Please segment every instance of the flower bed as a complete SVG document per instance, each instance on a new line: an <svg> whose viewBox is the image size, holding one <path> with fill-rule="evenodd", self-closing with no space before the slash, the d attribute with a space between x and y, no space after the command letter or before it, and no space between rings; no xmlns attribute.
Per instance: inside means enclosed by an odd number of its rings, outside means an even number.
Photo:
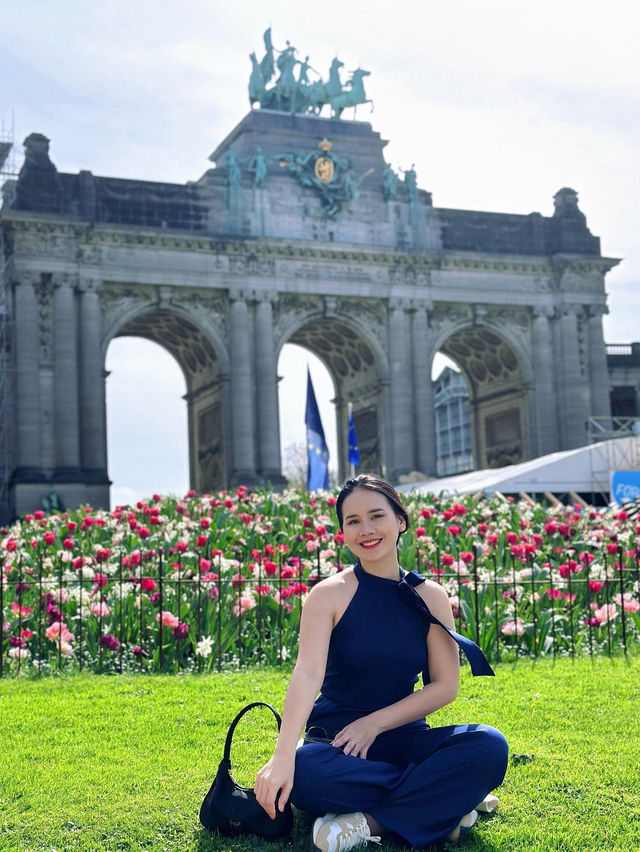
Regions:
<svg viewBox="0 0 640 852"><path fill-rule="evenodd" d="M353 561L336 526L333 494L250 492L241 486L236 492L200 496L191 491L182 499L160 497L105 513L87 507L55 516L36 511L5 532L0 549L0 611L2 615L0 673L86 668L101 672L207 670L262 663L275 665L294 657L303 598L314 583ZM622 512L607 513L494 498L446 499L408 496L406 500L413 528L401 538L400 560L405 570L416 568L448 589L459 630L477 641L491 659L558 654L610 653L637 645L640 634L640 527Z"/></svg>

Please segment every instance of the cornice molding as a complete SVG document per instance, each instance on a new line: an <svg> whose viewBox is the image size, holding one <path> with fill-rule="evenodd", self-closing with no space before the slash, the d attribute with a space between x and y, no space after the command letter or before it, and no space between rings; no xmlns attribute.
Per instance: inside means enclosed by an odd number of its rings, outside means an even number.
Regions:
<svg viewBox="0 0 640 852"><path fill-rule="evenodd" d="M152 231L137 228L129 230L111 226L97 226L87 223L63 221L56 217L37 218L18 211L7 211L1 221L16 232L73 237L78 241L78 247L97 246L192 252L231 257L242 257L250 268L252 258L268 258L282 261L293 260L345 262L387 267L402 275L419 271L436 270L444 272L457 270L543 275L556 275L567 270L579 273L598 271L607 272L619 263L621 259L581 255L541 257L526 255L504 256L486 253L426 253L421 255L367 247L339 248L278 240L228 239L207 235Z"/></svg>

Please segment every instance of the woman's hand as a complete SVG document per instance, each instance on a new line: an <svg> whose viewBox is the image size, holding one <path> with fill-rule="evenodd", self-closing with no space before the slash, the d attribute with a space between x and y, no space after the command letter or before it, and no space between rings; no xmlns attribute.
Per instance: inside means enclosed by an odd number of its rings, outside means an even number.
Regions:
<svg viewBox="0 0 640 852"><path fill-rule="evenodd" d="M295 755L291 760L278 758L274 755L257 773L254 788L257 800L272 820L276 818L276 800L279 791L278 808L281 813L288 800L293 784L295 765Z"/></svg>
<svg viewBox="0 0 640 852"><path fill-rule="evenodd" d="M371 714L358 719L346 726L336 734L331 744L337 747L342 747L345 754L363 758L366 758L368 750L380 732Z"/></svg>

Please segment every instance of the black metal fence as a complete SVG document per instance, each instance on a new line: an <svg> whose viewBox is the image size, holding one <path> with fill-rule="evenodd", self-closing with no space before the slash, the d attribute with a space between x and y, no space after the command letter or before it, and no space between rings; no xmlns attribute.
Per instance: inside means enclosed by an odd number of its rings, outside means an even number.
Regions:
<svg viewBox="0 0 640 852"><path fill-rule="evenodd" d="M0 564L0 612L2 616L0 675L89 669L98 673L212 671L251 666L288 664L295 658L300 617L305 595L325 575L320 558L297 571L290 568L280 555L278 563L245 564L232 573L219 556L205 572L194 566L174 570L161 551L155 559L107 573L100 568L70 570L68 562L39 559L32 566L19 559L9 567ZM477 551L452 556L436 551L425 560L414 554L417 569L448 589L458 631L477 642L492 662L543 656L628 653L640 643L640 551L585 548L575 560L559 563L556 553L519 558L508 552L487 555Z"/></svg>

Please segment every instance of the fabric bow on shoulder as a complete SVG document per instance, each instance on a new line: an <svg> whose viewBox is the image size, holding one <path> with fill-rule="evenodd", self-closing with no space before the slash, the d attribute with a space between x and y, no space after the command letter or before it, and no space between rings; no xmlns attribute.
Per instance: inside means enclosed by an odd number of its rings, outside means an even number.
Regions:
<svg viewBox="0 0 640 852"><path fill-rule="evenodd" d="M415 571L405 572L398 585L398 590L403 599L422 616L427 624L436 624L446 631L454 640L462 650L470 663L472 674L476 676L495 676L494 672L481 649L476 643L444 625L441 621L433 615L415 587L425 582L424 578ZM428 666L424 673L428 675Z"/></svg>

